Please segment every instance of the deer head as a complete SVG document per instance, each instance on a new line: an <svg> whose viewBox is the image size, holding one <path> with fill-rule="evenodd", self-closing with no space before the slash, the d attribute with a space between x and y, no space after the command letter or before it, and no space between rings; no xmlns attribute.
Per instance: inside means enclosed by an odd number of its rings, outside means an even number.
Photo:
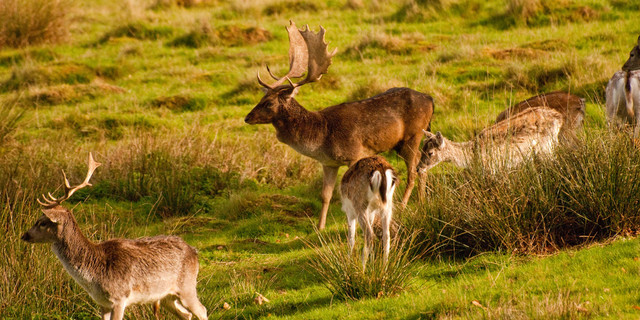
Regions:
<svg viewBox="0 0 640 320"><path fill-rule="evenodd" d="M622 68L622 70L627 72L629 71L636 70L640 69L640 38L639 36L637 45L633 47L633 48L630 53L630 55L628 59L624 64Z"/></svg>
<svg viewBox="0 0 640 320"><path fill-rule="evenodd" d="M65 195L57 199L48 192L48 198L43 194L43 201L37 200L43 207L43 214L29 230L22 235L21 239L27 242L33 243L54 242L61 238L61 234L63 227L73 216L70 211L59 205L66 200L76 191L90 185L89 180L97 167L102 165L95 161L90 152L89 157L89 166L87 175L84 181L77 186L71 187L64 171L62 171L64 182Z"/></svg>
<svg viewBox="0 0 640 320"><path fill-rule="evenodd" d="M425 137L424 143L422 147L422 153L421 158L417 167L417 172L424 172L428 170L436 165L442 161L442 151L445 146L445 140L440 131L434 134L425 130L423 130Z"/></svg>
<svg viewBox="0 0 640 320"><path fill-rule="evenodd" d="M290 21L290 26L286 27L289 37L290 46L289 51L289 62L290 66L289 71L284 77L276 77L267 66L267 70L269 74L276 82L270 85L264 82L258 73L257 78L258 82L265 90L265 95L261 100L245 118L245 122L249 124L261 124L273 122L281 106L288 103L294 97L301 86L307 83L318 81L327 70L331 62L331 58L336 54L337 50L335 48L330 54L327 49L328 45L324 40L325 30L321 25L319 33L310 32L308 24L304 30L299 30L294 23ZM307 72L306 78L295 84L291 79L302 77L305 71Z"/></svg>

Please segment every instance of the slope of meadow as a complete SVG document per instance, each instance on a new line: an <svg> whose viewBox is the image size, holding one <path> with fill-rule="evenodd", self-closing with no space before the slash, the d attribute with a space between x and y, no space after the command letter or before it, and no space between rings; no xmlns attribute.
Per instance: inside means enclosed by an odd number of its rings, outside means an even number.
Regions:
<svg viewBox="0 0 640 320"><path fill-rule="evenodd" d="M380 319L553 318L638 318L639 310L640 242L634 237L640 226L639 152L626 136L607 133L603 111L605 82L624 63L640 32L638 0L496 0L314 1L301 0L105 1L66 1L10 0L0 5L0 257L0 319L97 318L98 308L64 271L47 246L27 245L18 239L40 215L36 197L46 191L60 192L62 168L74 183L84 175L86 156L91 150L102 165L93 177L94 186L77 192L65 206L72 208L83 230L91 240L164 234L180 235L200 251L199 293L212 318ZM277 75L286 73L288 42L285 27L290 19L300 25L325 26L330 48L339 48L327 75L301 89L296 100L313 111L342 102L369 97L395 86L405 86L432 95L436 106L431 128L457 141L472 137L509 105L539 93L563 89L587 98L587 116L579 150L563 150L557 159L532 161L498 182L484 176L481 167L463 172L444 165L429 176L427 201L420 204L415 196L398 220L418 234L414 251L426 254L409 261L409 282L400 293L347 301L333 294L312 263L323 250L314 227L320 207L319 192L322 182L320 166L277 141L270 125L247 126L242 119L263 96L254 75L268 64ZM345 238L345 220L335 196L324 234L331 239ZM153 319L150 306L128 308L129 319ZM45 33L11 31L39 29L38 11L54 19ZM404 175L404 163L393 153L387 153L388 160ZM20 16L34 19L9 19L14 8L26 8ZM260 305L253 300L260 293L271 301ZM17 41L15 34L30 34L28 41Z"/></svg>

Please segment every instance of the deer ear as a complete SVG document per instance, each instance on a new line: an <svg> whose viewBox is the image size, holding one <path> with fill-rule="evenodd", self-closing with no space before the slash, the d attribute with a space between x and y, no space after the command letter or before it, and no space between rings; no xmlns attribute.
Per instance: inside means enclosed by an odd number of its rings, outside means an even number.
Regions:
<svg viewBox="0 0 640 320"><path fill-rule="evenodd" d="M441 132L438 131L435 136L436 141L438 146L439 147L444 145L444 139L441 133Z"/></svg>
<svg viewBox="0 0 640 320"><path fill-rule="evenodd" d="M640 37L639 35L637 43L639 47L640 45Z"/></svg>
<svg viewBox="0 0 640 320"><path fill-rule="evenodd" d="M263 93L266 94L268 93L269 89L264 87L262 87L260 88Z"/></svg>
<svg viewBox="0 0 640 320"><path fill-rule="evenodd" d="M55 214L55 211L51 210L43 209L42 212L48 219L54 223L58 224L60 221L59 216Z"/></svg>
<svg viewBox="0 0 640 320"><path fill-rule="evenodd" d="M300 87L294 87L290 89L285 89L287 90L286 93L288 95L287 100L289 100L295 96L295 94L296 96Z"/></svg>

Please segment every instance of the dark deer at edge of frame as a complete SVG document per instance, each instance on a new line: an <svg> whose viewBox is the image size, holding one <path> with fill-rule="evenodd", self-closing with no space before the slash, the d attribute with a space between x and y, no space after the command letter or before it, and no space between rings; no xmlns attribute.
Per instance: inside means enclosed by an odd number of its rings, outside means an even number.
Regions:
<svg viewBox="0 0 640 320"><path fill-rule="evenodd" d="M417 176L416 168L420 155L419 145L423 136L423 129L429 130L434 107L432 98L428 95L406 88L393 88L376 96L363 100L335 105L316 112L310 111L301 106L294 98L300 87L308 83L318 81L327 70L337 49L329 54L324 38L325 30L322 26L318 33L311 32L308 27L301 31L292 23L287 29L290 43L289 55L290 69L284 77L276 77L267 66L268 73L276 82L270 85L264 82L258 74L258 83L266 89L266 94L246 117L245 122L249 124L271 124L275 127L277 139L302 154L321 162L323 169L322 206L318 228L322 230L325 226L327 213L335 184L339 167L346 165L350 166L360 159L393 149L403 158L407 167L407 184L402 200L403 207L407 204ZM306 78L296 83L291 78L301 78L306 70Z"/></svg>

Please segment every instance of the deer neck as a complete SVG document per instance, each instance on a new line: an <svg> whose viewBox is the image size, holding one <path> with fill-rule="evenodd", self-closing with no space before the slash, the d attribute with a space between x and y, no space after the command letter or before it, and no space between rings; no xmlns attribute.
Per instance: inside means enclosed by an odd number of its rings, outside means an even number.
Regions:
<svg viewBox="0 0 640 320"><path fill-rule="evenodd" d="M78 226L76 221L73 219L63 225L62 235L60 239L52 244L52 249L63 265L66 271L82 286L86 289L90 283L95 282L96 272L96 268L102 259L95 244L90 241L83 235Z"/></svg>
<svg viewBox="0 0 640 320"><path fill-rule="evenodd" d="M473 154L472 142L455 142L447 140L446 142L447 146L445 150L443 156L443 161L451 162L457 166L463 168L467 168L470 164Z"/></svg>
<svg viewBox="0 0 640 320"><path fill-rule="evenodd" d="M302 154L315 158L315 155L322 144L326 135L326 122L322 116L317 112L308 111L292 98L290 101L282 104L277 117L273 122L273 126L275 127L278 140L290 146Z"/></svg>

